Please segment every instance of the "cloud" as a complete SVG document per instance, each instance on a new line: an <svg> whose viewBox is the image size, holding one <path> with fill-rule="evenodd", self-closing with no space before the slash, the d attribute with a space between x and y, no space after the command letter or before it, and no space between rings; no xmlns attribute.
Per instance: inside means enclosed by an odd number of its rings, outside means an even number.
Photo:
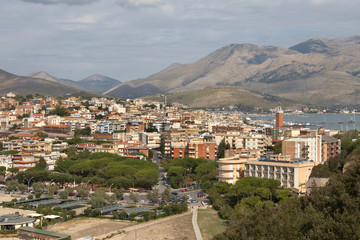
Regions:
<svg viewBox="0 0 360 240"><path fill-rule="evenodd" d="M122 7L127 8L134 8L151 7L156 7L160 6L163 2L163 0L118 0L118 4Z"/></svg>
<svg viewBox="0 0 360 240"><path fill-rule="evenodd" d="M175 11L175 7L174 6L169 4L164 4L166 5L163 5L160 7L164 14L169 15Z"/></svg>
<svg viewBox="0 0 360 240"><path fill-rule="evenodd" d="M83 5L90 4L90 3L98 1L99 0L23 0L21 1L35 3L46 5L62 4L71 5Z"/></svg>

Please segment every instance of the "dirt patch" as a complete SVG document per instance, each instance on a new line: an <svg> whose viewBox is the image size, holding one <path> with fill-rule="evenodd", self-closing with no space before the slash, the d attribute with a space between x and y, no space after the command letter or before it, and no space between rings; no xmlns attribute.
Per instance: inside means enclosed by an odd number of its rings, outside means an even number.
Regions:
<svg viewBox="0 0 360 240"><path fill-rule="evenodd" d="M153 240L191 240L196 239L192 224L192 214L187 215L183 216L154 224L143 228L131 231L127 231L125 234L121 234L113 237L111 240L125 240L130 239Z"/></svg>
<svg viewBox="0 0 360 240"><path fill-rule="evenodd" d="M0 192L0 202L10 202L12 199L17 198L19 200L21 198L26 198L27 196L27 195L11 194L12 195L8 194L3 193L5 192Z"/></svg>
<svg viewBox="0 0 360 240"><path fill-rule="evenodd" d="M109 219L89 218L78 218L62 223L58 223L54 225L48 227L47 230L50 231L71 235L72 239L83 237L92 236L92 237L104 234L111 232L116 231L129 226L134 225L134 223L119 221Z"/></svg>
<svg viewBox="0 0 360 240"><path fill-rule="evenodd" d="M0 215L15 214L17 212L22 215L26 217L28 214L35 213L35 211L27 210L12 208L0 208Z"/></svg>

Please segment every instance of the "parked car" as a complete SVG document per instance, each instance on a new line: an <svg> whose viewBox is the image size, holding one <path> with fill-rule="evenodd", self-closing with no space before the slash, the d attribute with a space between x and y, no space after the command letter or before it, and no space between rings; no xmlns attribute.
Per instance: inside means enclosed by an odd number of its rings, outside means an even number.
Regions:
<svg viewBox="0 0 360 240"><path fill-rule="evenodd" d="M189 190L187 189L182 189L181 192L187 192Z"/></svg>
<svg viewBox="0 0 360 240"><path fill-rule="evenodd" d="M200 191L197 193L198 198L199 197L204 197L205 196L204 192Z"/></svg>

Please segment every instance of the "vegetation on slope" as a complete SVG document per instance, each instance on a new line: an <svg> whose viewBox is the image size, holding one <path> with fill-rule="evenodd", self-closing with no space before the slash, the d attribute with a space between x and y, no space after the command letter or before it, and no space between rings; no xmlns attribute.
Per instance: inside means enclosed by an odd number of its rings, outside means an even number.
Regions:
<svg viewBox="0 0 360 240"><path fill-rule="evenodd" d="M360 146L358 146L349 153L344 149L343 154L337 158L329 161L328 168L331 176L326 186L321 188L313 188L310 195L303 197L288 197L274 204L268 201L260 202L255 203L256 197L255 191L248 187L242 188L255 194L251 196L244 195L240 196L240 207L242 201L250 202L249 207L240 211L239 203L235 206L227 194L220 195L219 190L215 195L211 194L214 205L219 211L220 216L231 218L233 220L231 224L224 233L217 235L214 239L218 240L233 239L360 239L360 228L360 203L359 199L360 195ZM358 138L358 134L354 134Z"/></svg>
<svg viewBox="0 0 360 240"><path fill-rule="evenodd" d="M246 107L253 110L255 108L267 109L275 107L280 104L283 106L296 105L300 105L285 99L280 98L264 94L257 93L251 92L241 87L229 86L219 86L215 87L211 87L199 90L169 94L167 94L167 103L181 103L193 108L210 107L223 107L233 105L238 106L242 108ZM153 96L143 97L143 99L151 100L164 101L164 95L151 95Z"/></svg>

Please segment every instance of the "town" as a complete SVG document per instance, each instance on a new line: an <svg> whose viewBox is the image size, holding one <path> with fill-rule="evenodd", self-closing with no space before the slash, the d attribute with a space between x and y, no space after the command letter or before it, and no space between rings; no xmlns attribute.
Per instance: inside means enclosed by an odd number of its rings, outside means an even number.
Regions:
<svg viewBox="0 0 360 240"><path fill-rule="evenodd" d="M315 186L309 179L313 168L341 154L341 139L332 137L340 132L323 128L311 129L307 126L285 126L284 113L280 107L272 110L277 117L274 127L257 125L239 114L225 114L221 112L190 109L183 105L174 103L147 101L140 99L125 100L101 97L44 97L39 95L22 97L9 93L1 99L0 127L1 145L0 165L3 197L3 206L10 210L8 214L0 216L1 232L21 236L29 235L42 239L41 234L52 236L53 232L41 230L58 222L67 221L78 216L103 216L134 221L145 221L185 212L211 206L212 202L206 190L216 183L224 183L236 186L236 182L249 177L276 180L281 188L288 189L288 196L303 196ZM106 232L98 232L91 237L105 236L110 232L115 236L123 233L111 229ZM25 216L17 210L35 210ZM63 239L69 239L70 235L62 234ZM315 184L324 185L327 181Z"/></svg>

